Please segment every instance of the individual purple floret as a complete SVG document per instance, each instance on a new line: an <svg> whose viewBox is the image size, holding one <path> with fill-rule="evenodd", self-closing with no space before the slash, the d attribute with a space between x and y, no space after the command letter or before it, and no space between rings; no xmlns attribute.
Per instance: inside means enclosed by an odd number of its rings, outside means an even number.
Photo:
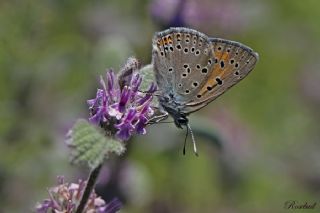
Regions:
<svg viewBox="0 0 320 213"><path fill-rule="evenodd" d="M100 212L98 213L102 212L100 213L104 212L111 213L119 211L122 206L122 203L116 198L112 199L106 206L100 208Z"/></svg>
<svg viewBox="0 0 320 213"><path fill-rule="evenodd" d="M101 76L100 84L101 88L97 90L96 97L93 99L87 101L91 114L89 119L91 123L104 127L108 127L110 129L115 129L115 137L122 141L126 141L134 134L145 134L146 132L145 128L149 119L151 118L154 112L151 106L151 102L154 94L157 88L154 83L150 84L148 91L141 92L139 89L143 79L138 72L131 72L129 80L123 81L119 80L119 76L116 76L112 69L106 72L106 82ZM127 83L120 86L119 81Z"/></svg>
<svg viewBox="0 0 320 213"><path fill-rule="evenodd" d="M85 189L85 185L86 185L85 181L79 180L78 184L74 183L65 183L63 177L58 177L58 181L59 185L51 188L48 191L49 195L49 199L44 200L36 206L36 212L39 213L63 212L66 213L74 213ZM111 202L107 203L104 200L97 196L94 190L91 194L87 204L85 208L84 213L89 213L93 212L100 213L114 213L119 211L122 205L118 199L114 198Z"/></svg>

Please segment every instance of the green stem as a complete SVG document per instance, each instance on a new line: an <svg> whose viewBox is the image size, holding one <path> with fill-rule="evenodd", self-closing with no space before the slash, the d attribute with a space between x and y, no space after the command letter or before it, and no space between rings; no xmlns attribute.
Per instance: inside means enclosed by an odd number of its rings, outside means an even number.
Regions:
<svg viewBox="0 0 320 213"><path fill-rule="evenodd" d="M79 205L76 211L76 213L81 213L83 212L85 208L91 193L94 188L94 187L96 183L97 178L101 170L102 166L102 164L101 164L91 171L91 172L86 185L85 190L82 197Z"/></svg>

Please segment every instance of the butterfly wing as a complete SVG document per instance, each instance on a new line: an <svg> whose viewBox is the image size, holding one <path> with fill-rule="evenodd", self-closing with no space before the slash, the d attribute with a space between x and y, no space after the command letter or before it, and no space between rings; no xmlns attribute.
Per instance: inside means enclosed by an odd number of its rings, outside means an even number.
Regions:
<svg viewBox="0 0 320 213"><path fill-rule="evenodd" d="M182 105L189 102L199 91L205 83L207 78L213 70L213 59L214 61L213 47L212 43L207 36L197 31L186 28L170 28L170 29L157 33L153 40L153 61L155 76L158 86L163 94L167 94L171 92L175 95L178 102Z"/></svg>
<svg viewBox="0 0 320 213"><path fill-rule="evenodd" d="M214 54L215 56L214 61L214 65L209 77L205 83L195 96L195 98L185 105L184 113L190 113L198 110L205 106L214 100L240 81L249 74L254 67L259 58L257 53L248 47L240 43L232 41L216 38L210 38L213 45Z"/></svg>

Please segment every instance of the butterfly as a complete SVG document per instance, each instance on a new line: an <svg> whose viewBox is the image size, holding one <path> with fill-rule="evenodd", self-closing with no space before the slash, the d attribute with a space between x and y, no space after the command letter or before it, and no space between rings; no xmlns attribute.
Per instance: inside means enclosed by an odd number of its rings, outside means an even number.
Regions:
<svg viewBox="0 0 320 213"><path fill-rule="evenodd" d="M173 118L175 125L179 128L186 126L191 132L195 153L197 153L194 138L189 124L188 115L204 107L221 95L248 75L255 66L259 58L258 54L248 47L240 43L218 38L210 38L206 35L193 29L180 27L176 28L171 28L155 34L152 44L152 61L155 78L159 91L158 98L159 104L161 109L164 113L160 119L164 119L169 115Z"/></svg>

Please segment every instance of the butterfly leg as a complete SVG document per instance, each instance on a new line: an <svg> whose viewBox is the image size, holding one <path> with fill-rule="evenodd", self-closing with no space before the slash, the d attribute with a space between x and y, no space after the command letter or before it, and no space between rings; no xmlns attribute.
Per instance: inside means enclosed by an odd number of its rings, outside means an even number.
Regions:
<svg viewBox="0 0 320 213"><path fill-rule="evenodd" d="M169 114L166 112L162 112L161 110L161 114L153 116L150 120L149 118L148 125L159 123L161 121L166 119L167 117L168 119Z"/></svg>

